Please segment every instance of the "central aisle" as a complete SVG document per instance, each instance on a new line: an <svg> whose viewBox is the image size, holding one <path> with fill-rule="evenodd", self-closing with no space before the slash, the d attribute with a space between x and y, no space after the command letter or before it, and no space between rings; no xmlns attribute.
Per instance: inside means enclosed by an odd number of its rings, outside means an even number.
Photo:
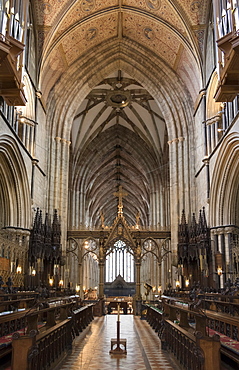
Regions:
<svg viewBox="0 0 239 370"><path fill-rule="evenodd" d="M121 315L120 320L121 324L120 337L127 339L127 355L113 355L109 354L110 348L111 338L116 338L116 329L117 315L109 315L101 317L96 317L92 323L75 339L72 352L58 370L98 369L101 370L150 370L163 369L174 370L180 368L173 363L168 353L161 350L161 345L160 340L156 334L146 321L132 315Z"/></svg>

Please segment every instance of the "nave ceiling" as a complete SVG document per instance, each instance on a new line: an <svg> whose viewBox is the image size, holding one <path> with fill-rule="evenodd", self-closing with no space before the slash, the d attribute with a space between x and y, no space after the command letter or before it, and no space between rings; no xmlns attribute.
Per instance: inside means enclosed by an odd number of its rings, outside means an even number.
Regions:
<svg viewBox="0 0 239 370"><path fill-rule="evenodd" d="M123 200L123 211L129 224L134 225L136 221L136 215L140 213L141 225L145 226L149 225L150 193L155 192L160 185L166 187L168 183L168 137L165 122L158 106L150 94L133 79L118 71L118 75L107 78L87 95L80 107L75 117L72 129L71 145L72 155L72 166L73 180L71 189L85 193L88 200L87 207L90 213L90 218L93 225L100 223L99 214L103 212L106 225L111 225L117 214L117 207L118 199L114 194L121 185L127 194Z"/></svg>
<svg viewBox="0 0 239 370"><path fill-rule="evenodd" d="M112 40L115 44L122 44L129 41L136 44L136 48L147 54L148 58L153 54L163 61L165 67L173 70L184 82L194 99L200 88L200 69L209 3L205 0L198 1L190 0L145 0L141 1L129 0L109 0L105 1L93 0L70 1L66 0L40 0L35 2L35 9L38 28L38 42L40 61L40 82L42 91L49 92L59 78L76 63L81 63L92 50L97 50ZM119 49L115 58L120 59L124 57ZM47 72L52 77L46 79Z"/></svg>
<svg viewBox="0 0 239 370"><path fill-rule="evenodd" d="M42 93L44 104L52 109L52 102L57 107L51 117L58 123L52 129L52 135L63 137L71 140L71 171L70 190L74 193L84 194L86 198L85 208L88 213L88 226L100 226L100 212L105 214L107 224L111 225L117 213L117 199L113 194L121 184L128 194L124 199L124 214L129 224L134 224L137 212L139 212L143 227L153 222L150 218L150 206L152 194L160 188L160 197L168 183L168 151L167 142L169 138L183 136L180 117L178 112L179 127L169 127L167 111L172 115L173 109L183 110L178 104L189 104L196 101L198 92L202 87L202 78L201 69L208 10L208 1L170 0L110 0L106 1L90 0L75 1L59 0L40 1L33 1L38 31L39 89ZM160 92L161 101L153 93L156 87ZM157 80L151 88L153 75ZM79 226L79 221L73 222L73 226ZM65 101L69 107L67 111ZM126 98L127 104L123 104Z"/></svg>

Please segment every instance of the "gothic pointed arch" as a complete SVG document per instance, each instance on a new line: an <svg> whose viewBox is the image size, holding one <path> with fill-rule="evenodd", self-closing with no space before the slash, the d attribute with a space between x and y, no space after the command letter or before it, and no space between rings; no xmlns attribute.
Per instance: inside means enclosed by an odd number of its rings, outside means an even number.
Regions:
<svg viewBox="0 0 239 370"><path fill-rule="evenodd" d="M48 121L51 126L53 137L63 137L69 140L70 131L72 122L79 106L83 100L90 92L95 87L105 78L119 69L126 73L140 83L153 97L161 107L163 116L167 118L168 131L170 140L190 133L189 127L191 126L193 118L193 114L191 102L191 98L186 85L177 75L177 74L154 55L148 58L143 50L137 48L137 46L134 42L126 40L121 46L111 41L102 45L98 50L91 51L92 57L85 55L81 63L76 63L70 66L62 77L57 82L54 87L49 93L49 98L46 104L50 107ZM120 52L116 60L114 56ZM66 87L62 90L62 84ZM64 107L62 104L63 100L65 103ZM97 64L93 61L98 60ZM138 55L137 59L134 55Z"/></svg>
<svg viewBox="0 0 239 370"><path fill-rule="evenodd" d="M210 81L210 84L207 90L207 96L206 100L207 100L206 104L207 110L206 115L207 121L212 121L219 120L221 117L221 113L220 111L222 110L221 105L221 103L216 102L214 98L215 93L218 85L218 74L215 72L214 72Z"/></svg>
<svg viewBox="0 0 239 370"><path fill-rule="evenodd" d="M30 186L28 179L26 167L22 156L13 138L5 134L0 135L0 202L2 211L0 223L2 227L6 227L29 228L31 220Z"/></svg>
<svg viewBox="0 0 239 370"><path fill-rule="evenodd" d="M239 154L238 143L239 137L238 133L234 132L225 138L223 143L214 168L215 168L212 178L211 188L210 211L210 226L231 225L239 225L239 196L238 198L239 190L239 166L238 168Z"/></svg>
<svg viewBox="0 0 239 370"><path fill-rule="evenodd" d="M126 221L123 215L118 215L113 224L112 229L106 241L105 245L105 249L114 248L114 245L117 240L121 240L126 243L130 248L133 253L136 249L136 244L130 232L129 226L128 226Z"/></svg>

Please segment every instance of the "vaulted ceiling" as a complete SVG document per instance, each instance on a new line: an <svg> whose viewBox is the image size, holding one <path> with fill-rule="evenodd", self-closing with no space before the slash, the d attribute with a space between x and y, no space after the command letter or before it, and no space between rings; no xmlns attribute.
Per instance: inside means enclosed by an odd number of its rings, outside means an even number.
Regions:
<svg viewBox="0 0 239 370"><path fill-rule="evenodd" d="M167 122L165 103L164 99L172 100L172 109L180 109L181 100L192 103L196 101L198 93L202 87L202 59L208 12L209 1L171 0L83 0L79 1L65 0L34 1L36 21L38 26L39 85L45 104L53 99L47 99L54 94L54 103L62 107L64 100L69 105L66 113L61 107L62 124L58 118L54 132L64 136L70 130L72 163L71 174L71 191L83 192L86 198L85 210L87 210L91 225L100 225L100 212L104 212L107 224L111 224L117 212L117 200L113 194L121 184L128 193L124 205L124 212L129 223L133 224L137 211L141 213L141 223L146 226L150 224L150 196L159 185L166 186L168 179L168 153L167 144L168 136L181 135L181 127L170 127ZM154 88L161 92L161 101L152 96L154 75Z"/></svg>
<svg viewBox="0 0 239 370"><path fill-rule="evenodd" d="M38 35L39 55L41 55L41 72L51 74L51 78L47 79L43 77L41 89L49 91L61 75L71 66L85 55L112 40L122 43L127 39L137 43L139 48L143 48L149 56L151 51L168 66L174 70L186 83L191 94L195 96L200 83L197 74L200 69L200 64L207 19L209 2L205 0L196 1L192 0L144 0L140 1L132 0L69 0L51 0L45 1L39 0L34 2L38 26Z"/></svg>
<svg viewBox="0 0 239 370"><path fill-rule="evenodd" d="M99 214L103 212L105 216L106 224L110 225L116 216L118 199L113 195L121 185L128 194L123 200L124 212L129 223L134 225L137 212L141 215L141 222L144 226L149 224L150 193L156 190L160 185L167 184L168 155L167 132L165 122L158 106L150 94L136 81L118 71L117 76L112 75L95 88L86 96L75 117L72 129L72 165L73 179L72 188L84 191L88 200L87 208L90 212L91 223L94 225L99 223Z"/></svg>

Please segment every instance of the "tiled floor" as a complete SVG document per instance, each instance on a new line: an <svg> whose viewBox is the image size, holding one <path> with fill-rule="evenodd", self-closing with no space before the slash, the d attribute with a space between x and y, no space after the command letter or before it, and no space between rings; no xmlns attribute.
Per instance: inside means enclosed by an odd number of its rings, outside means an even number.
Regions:
<svg viewBox="0 0 239 370"><path fill-rule="evenodd" d="M120 338L127 338L127 354L123 355L113 355L109 353L110 349L111 338L116 338L117 315L107 315L107 316L96 318L80 336L75 339L72 352L58 370L76 370L80 369L111 370L137 370L180 369L173 362L167 352L161 350L161 345L160 340L157 335L152 329L146 321L132 315L120 315Z"/></svg>

